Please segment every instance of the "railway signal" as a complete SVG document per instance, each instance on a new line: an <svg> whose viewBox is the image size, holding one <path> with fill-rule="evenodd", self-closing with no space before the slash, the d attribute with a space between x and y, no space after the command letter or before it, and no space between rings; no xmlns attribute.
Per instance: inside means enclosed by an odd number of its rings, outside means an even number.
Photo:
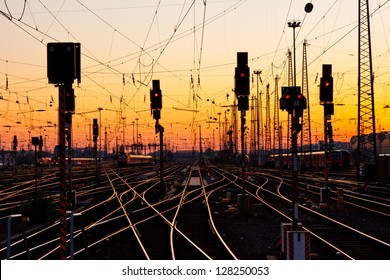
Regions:
<svg viewBox="0 0 390 280"><path fill-rule="evenodd" d="M241 110L249 110L249 100L248 96L239 96L237 97L238 101L238 109Z"/></svg>
<svg viewBox="0 0 390 280"><path fill-rule="evenodd" d="M333 141L333 133L332 124L331 122L327 122L327 135L328 137L330 142L332 143Z"/></svg>
<svg viewBox="0 0 390 280"><path fill-rule="evenodd" d="M153 80L152 83L152 88L150 92L151 112L153 116L153 120L154 118L156 120L155 131L160 134L160 196L164 196L166 192L166 186L164 182L163 171L164 144L163 141L164 128L159 123L159 119L161 118L162 100L162 95L160 87L160 80Z"/></svg>
<svg viewBox="0 0 390 280"><path fill-rule="evenodd" d="M13 150L15 150L16 152L18 143L17 137L18 136L14 135L13 140Z"/></svg>
<svg viewBox="0 0 390 280"><path fill-rule="evenodd" d="M38 137L32 137L31 141L32 145L36 147L37 146L39 146L39 142L40 142Z"/></svg>
<svg viewBox="0 0 390 280"><path fill-rule="evenodd" d="M320 102L324 107L324 146L326 162L325 165L325 181L323 190L323 194L321 197L321 203L327 206L328 198L328 161L329 153L331 150L331 145L333 141L333 137L331 120L331 116L334 115L333 90L332 64L322 64L322 76L320 80Z"/></svg>
<svg viewBox="0 0 390 280"><path fill-rule="evenodd" d="M162 107L162 99L161 90L156 90L152 89L150 93L151 103L151 107L153 110L156 109L161 109Z"/></svg>
<svg viewBox="0 0 390 280"><path fill-rule="evenodd" d="M238 108L240 111L249 109L249 99L248 97L250 93L250 70L248 66L248 52L237 52L237 66L235 69L235 89L234 87L235 94L238 99Z"/></svg>
<svg viewBox="0 0 390 280"><path fill-rule="evenodd" d="M67 122L68 124L68 133L70 133L71 116L68 116L68 121L66 115L74 112L74 94L71 89L75 78L79 84L81 80L81 54L80 56L81 47L80 43L66 42L55 42L47 44L47 76L49 84L55 84L59 89L59 99L58 114L59 118L58 127L59 161L60 197L59 217L60 225L60 249L61 259L67 259L67 223L66 219L67 201L66 158L66 136ZM65 96L67 92L69 96Z"/></svg>
<svg viewBox="0 0 390 280"><path fill-rule="evenodd" d="M250 77L248 63L248 53L246 52L238 52L237 55L237 66L235 69L235 93L237 96L242 95L249 95L250 93Z"/></svg>
<svg viewBox="0 0 390 280"><path fill-rule="evenodd" d="M93 132L94 140L95 142L95 138L96 136L96 140L97 142L97 138L99 134L98 121L96 118L94 119L93 120Z"/></svg>
<svg viewBox="0 0 390 280"><path fill-rule="evenodd" d="M300 123L300 119L303 115L303 110L307 108L306 99L301 92L301 88L296 86L291 87L282 87L282 96L279 101L280 101L280 110L286 110L291 116L291 150L292 170L293 200L293 230L297 230L298 218L298 172L299 168L298 166L297 143L297 136L302 129L302 124Z"/></svg>
<svg viewBox="0 0 390 280"><path fill-rule="evenodd" d="M161 110L162 108L162 95L160 87L160 81L158 80L154 80L152 81L153 87L150 91L150 95L151 109L154 110Z"/></svg>
<svg viewBox="0 0 390 280"><path fill-rule="evenodd" d="M295 111L295 116L300 117L302 117L303 113L303 110L307 108L307 104L306 99L302 93L301 95L301 88L299 87L282 87L282 96L279 101L280 101L280 109L288 111L289 114L293 114L294 109Z"/></svg>
<svg viewBox="0 0 390 280"><path fill-rule="evenodd" d="M73 84L74 79L77 79L79 84L81 79L80 64L80 43L64 42L57 42L53 43L47 43L47 70L48 82L52 84Z"/></svg>
<svg viewBox="0 0 390 280"><path fill-rule="evenodd" d="M249 206L248 202L245 199L245 164L246 160L245 149L245 135L246 111L249 110L250 81L250 70L248 66L248 52L237 52L237 65L235 69L235 73L234 78L235 82L234 87L235 94L238 101L238 108L241 112L241 143L242 173L242 193L239 210L246 214Z"/></svg>
<svg viewBox="0 0 390 280"><path fill-rule="evenodd" d="M330 115L328 116L334 115L334 103L325 103L324 105L323 103L324 109L324 117L327 118L329 118L326 116Z"/></svg>
<svg viewBox="0 0 390 280"><path fill-rule="evenodd" d="M324 64L323 67L323 75L320 80L320 102L325 103L329 102L333 102L333 77L331 76L332 66L331 64Z"/></svg>
<svg viewBox="0 0 390 280"><path fill-rule="evenodd" d="M74 113L75 111L75 100L74 89L70 87L65 87L65 111L69 113Z"/></svg>
<svg viewBox="0 0 390 280"><path fill-rule="evenodd" d="M42 151L43 145L43 138L41 134L39 137L39 151Z"/></svg>

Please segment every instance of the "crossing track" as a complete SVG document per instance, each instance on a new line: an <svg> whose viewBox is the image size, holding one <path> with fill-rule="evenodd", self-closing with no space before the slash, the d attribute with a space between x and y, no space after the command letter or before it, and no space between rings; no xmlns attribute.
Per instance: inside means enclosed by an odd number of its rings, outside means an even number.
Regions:
<svg viewBox="0 0 390 280"><path fill-rule="evenodd" d="M337 190L342 188L343 192L343 201L345 205L353 207L357 209L362 209L368 212L368 215L375 215L390 218L390 190L384 187L380 187L370 186L370 190L375 189L369 193L361 193L354 190L356 186L356 182L339 178L339 179L332 178L329 181L328 187L332 204L337 204L338 197ZM299 188L301 193L310 194L311 199L318 202L320 198L320 190L323 186L324 178L313 175L303 174L299 178ZM273 175L277 179L281 179L286 183L291 184L291 172L281 172L277 175L275 172L269 173L261 172L272 178Z"/></svg>
<svg viewBox="0 0 390 280"><path fill-rule="evenodd" d="M95 187L100 190L94 194L88 189L83 191L89 195L83 194L85 202L90 197L90 204L78 209L75 218L83 223L77 223L74 235L74 258L79 259L222 259L237 259L225 243L218 238L217 229L213 227L211 212L208 208L206 187L203 183L201 172L198 167L194 167L186 174L187 178L183 184L177 186L176 190L170 190L163 198L159 192L159 174L140 180L141 177L126 175L105 166L102 177L104 182ZM12 244L12 259L58 259L58 221L28 235L29 255L23 248L23 240L16 237ZM183 167L169 169L164 174L166 182L177 178ZM4 257L5 248L1 248L0 252ZM199 182L195 185L192 184L194 178Z"/></svg>
<svg viewBox="0 0 390 280"><path fill-rule="evenodd" d="M80 208L73 210L81 214L85 211L86 215L82 216L82 219L78 218L76 224L80 229L80 222L85 220L84 225L88 222L88 209L103 207L112 199L112 190L106 179L102 178L100 182L96 184L96 180L95 168L90 169L84 166L75 169L73 175L73 189L77 191L79 201L78 206ZM42 222L38 224L33 224L27 223L28 227L27 237L31 258L35 259L44 258L57 258L56 254L58 242L58 229L59 225L57 219L52 222ZM34 196L35 192L35 187L29 186L27 181L26 187L17 192L13 192L8 189L9 196L2 196L2 212L3 229L6 230L7 226L6 222L8 213L13 211L13 207L9 207L9 204L16 203L21 204L26 203L26 192L31 192ZM50 198L55 209L58 207L58 179L54 173L50 179L50 183L46 183L43 179L39 179L36 191L40 196ZM20 224L16 221L13 227L14 241L11 248L12 254L15 258L27 258L26 249L19 233L21 232ZM118 171L126 178L134 180L141 174L148 171L138 168L125 168ZM4 240L1 243L0 255L5 257L5 234L3 233Z"/></svg>
<svg viewBox="0 0 390 280"><path fill-rule="evenodd" d="M312 236L316 241L325 244L334 252L338 252L338 258L355 259L388 259L390 252L390 244L386 241L381 240L351 226L344 222L341 222L318 210L313 210L303 205L300 205L300 219L303 223L304 229L310 231ZM259 201L270 208L282 215L286 220L291 222L292 211L291 200L291 184L282 178L272 175L260 173L256 175L252 174L252 180L246 180L246 190L254 201ZM241 177L231 173L224 172L223 175L237 182L237 188L241 188ZM365 221L362 225L364 229ZM219 171L222 176L222 170ZM256 183L250 182L254 180Z"/></svg>
<svg viewBox="0 0 390 280"><path fill-rule="evenodd" d="M78 208L73 209L75 224L73 252L68 238L68 258L71 258L70 251L75 259L240 259L242 254L232 244L237 241L237 236L227 238L220 221L221 215L217 213L221 194L226 194L227 190L237 194L242 192L241 174L237 174L238 167L222 169L216 167L195 164L190 168L179 166L167 167L164 172L164 181L169 186L165 195L160 194L160 178L157 171L150 169L119 168L115 170L109 166L101 166L100 183L94 183L94 173L81 172L84 176L75 179L79 199ZM370 217L379 220L374 214L365 212L363 223L353 224L349 223L350 219L342 219L343 215L333 216L337 211L319 209L313 210L303 204L300 207L300 219L305 229L311 232L313 252L321 254L320 259L389 259L389 242L365 230ZM291 188L289 179L267 173L250 172L245 179L245 191L249 195L251 204L260 204L268 209L270 214L269 222L291 221ZM29 229L27 233L28 253L20 231L12 237L11 259L59 259L58 220ZM53 203L56 204L56 194L52 190L53 186L45 188L43 184L38 184L38 190L45 193L52 191ZM0 246L0 256L4 259L6 255L5 241ZM214 173L212 180L206 173ZM318 195L313 187L313 196ZM12 200L19 200L17 194ZM306 191L306 183L301 186ZM271 227L271 224L265 224L264 227ZM13 190L8 190L9 194L13 194ZM229 227L238 227L234 223Z"/></svg>
<svg viewBox="0 0 390 280"><path fill-rule="evenodd" d="M380 200L387 202L390 202L390 189L389 185L378 183L380 182L374 182L366 184L365 182L360 182L356 181L356 170L348 169L350 170L346 170L330 171L328 175L328 187L331 189L342 188L346 191L344 192L353 193L356 195L360 193L365 194L370 194L374 197L376 197ZM324 171L320 172L311 172L305 171L300 173L300 182L305 183L310 185L314 185L323 186L325 181L324 177L325 177ZM261 171L267 173L272 174L283 177L287 180L291 177L291 170L282 170L268 169ZM363 186L368 185L367 189Z"/></svg>

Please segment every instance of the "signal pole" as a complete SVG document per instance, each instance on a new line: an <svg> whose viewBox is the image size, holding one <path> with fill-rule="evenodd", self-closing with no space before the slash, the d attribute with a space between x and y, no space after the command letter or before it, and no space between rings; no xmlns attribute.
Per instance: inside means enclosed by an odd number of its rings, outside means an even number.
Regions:
<svg viewBox="0 0 390 280"><path fill-rule="evenodd" d="M329 151L331 147L328 142L328 138L331 139L332 132L331 129L331 117L334 113L333 94L333 89L332 64L323 64L322 72L322 76L320 80L320 102L324 107L324 143L325 165L325 181L324 186L323 195L321 195L322 203L327 203L329 194L328 186L329 168Z"/></svg>
<svg viewBox="0 0 390 280"><path fill-rule="evenodd" d="M300 124L299 120L303 115L303 110L307 108L306 99L301 93L301 87L282 87L282 96L280 99L280 109L288 111L291 116L292 123L291 128L291 142L292 164L292 180L293 196L292 200L293 206L293 230L296 230L298 226L298 166L297 143L297 137L298 133L302 130L302 124Z"/></svg>
<svg viewBox="0 0 390 280"><path fill-rule="evenodd" d="M99 134L99 128L98 121L95 117L95 119L93 119L93 136L94 148L95 166L95 179L97 183L99 181L98 164L98 151L97 142Z"/></svg>
<svg viewBox="0 0 390 280"><path fill-rule="evenodd" d="M47 43L47 72L48 82L51 84L55 84L59 89L59 128L58 132L59 138L59 159L60 199L59 217L60 225L60 245L59 249L61 259L67 259L67 223L66 219L67 201L66 176L66 156L65 152L66 146L66 108L67 110L66 88L72 88L72 84L76 78L79 84L81 79L80 64L80 43ZM68 101L73 101L68 99Z"/></svg>
<svg viewBox="0 0 390 280"><path fill-rule="evenodd" d="M299 117L295 109L295 105L294 103L291 113L291 141L292 149L291 147L292 159L292 177L293 199L293 230L297 230L298 212L298 169L297 140L297 134L302 130L297 128L302 125L299 124ZM296 43L295 28L300 26L301 22L297 20L293 20L288 22L288 27L293 28L293 57L294 61L293 86L296 87ZM300 87L299 92L300 94Z"/></svg>
<svg viewBox="0 0 390 280"><path fill-rule="evenodd" d="M237 52L237 66L235 69L235 94L238 101L238 108L241 112L241 131L242 169L242 195L240 203L241 208L240 211L245 215L249 206L249 202L245 193L245 164L247 157L245 154L245 135L246 111L249 110L250 78L250 71L248 65L248 52Z"/></svg>
<svg viewBox="0 0 390 280"><path fill-rule="evenodd" d="M160 86L160 80L153 80L152 83L152 87L153 87L150 91L151 112L153 116L153 117L156 121L155 130L156 133L160 133L160 196L164 196L166 191L165 186L163 173L164 167L163 169L164 147L163 139L164 127L159 124L159 120L161 116L162 102L162 96Z"/></svg>

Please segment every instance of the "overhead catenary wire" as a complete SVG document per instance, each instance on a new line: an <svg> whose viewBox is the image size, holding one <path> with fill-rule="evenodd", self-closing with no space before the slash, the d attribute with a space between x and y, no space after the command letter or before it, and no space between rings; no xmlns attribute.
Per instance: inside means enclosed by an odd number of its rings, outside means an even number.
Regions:
<svg viewBox="0 0 390 280"><path fill-rule="evenodd" d="M142 47L132 53L126 58L115 57L114 52L115 43L114 38L117 34L121 36L120 29L116 29L117 27L112 30L111 44L109 46L109 56L107 61L104 61L100 58L95 57L84 48L88 47L87 45L83 45L83 49L84 51L83 56L96 63L98 65L90 65L88 70L92 70L90 72L86 72L87 68L84 68L83 75L88 75L87 80L94 80L94 84L98 85L98 89L94 91L89 90L90 93L96 96L97 100L104 100L109 98L103 95L109 94L115 100L120 100L121 96L117 92L111 91L111 89L99 80L98 74L102 77L106 77L106 75L117 75L121 83L124 74L130 80L133 73L142 73L142 77L149 74L148 69L140 69L143 71L130 71L124 61L128 58L133 62L137 63L137 57L147 56L156 58L153 53L157 50L159 53L164 52L163 46L166 47L177 41L189 35L190 31L193 35L193 28L196 28L197 32L202 30L202 35L198 56L198 65L195 65L192 69L196 69L198 72L198 76L201 70L204 76L206 70L211 71L220 67L224 67L224 65L230 68L232 64L208 65L205 67L204 60L202 59L203 53L203 37L206 44L207 42L203 34L207 34L207 25L217 19L216 16L223 16L227 14L227 8L224 11L219 13L212 17L206 18L204 15L202 22L198 24L194 24L190 30L180 28L174 33L172 38L162 40L158 37L158 42L154 44L148 44L150 36L147 33L145 40L141 45ZM183 69L172 69L165 63L160 60L153 61L152 59L141 59L138 63L142 64L142 68L148 68L154 66L150 76L151 77L156 75L156 73L166 74L177 79L181 82L189 82L189 77L183 77L180 72L190 71L191 67L186 68L184 65ZM56 38L49 37L52 30L43 28L49 32L42 32L41 26L37 29L35 23L28 27L26 27L28 23L25 16L18 22L14 14L12 21L16 23L36 37L38 42L43 43L40 41L48 39L56 41ZM281 60L282 54L285 50L280 50L280 46L283 38L286 38L286 32L283 31L278 46L279 49L273 53L274 57L273 64L263 68L268 69L276 69L285 63L285 59ZM314 61L318 61L320 56L324 53L329 53L329 50L333 49L337 46L339 42L337 39L343 40L345 38L336 38L336 41L330 42L331 37L329 36L328 44L326 46L323 53L312 56L315 60L310 59L310 64ZM157 23L158 6L155 7L153 18L156 17L154 23L152 19L149 30ZM183 6L182 12L176 23L180 24L184 17L188 6ZM24 90L17 90L19 97L23 95L30 97L30 103L35 101L30 94L24 94ZM338 29L333 28L332 31L317 35L316 38L329 35ZM97 8L91 10L101 17L101 18L109 23L113 28L114 26L110 20L105 19L96 12ZM138 86L142 87L147 86L148 83L146 79L144 84L140 79ZM382 4L379 4L380 10L384 10L386 4L390 1L386 1ZM307 36L314 35L315 27L314 27L305 35ZM59 11L51 9L53 16L58 16ZM348 29L347 33L342 35L348 36L353 30ZM262 57L261 50L259 50L260 55L254 54L258 57ZM179 98L173 98L169 96L172 100L179 101ZM283 67L280 69L274 72L283 71ZM64 23L65 30L69 27ZM167 46L166 44L168 39L171 39ZM29 89L28 92L30 92L36 89ZM319 24L323 19L320 19L317 24ZM206 89L204 94L209 94ZM351 25L345 25L347 29ZM10 73L8 77L12 77L12 73ZM52 22L57 22L54 18ZM37 35L37 31L42 33ZM37 91L41 87L36 87ZM71 36L72 36L72 33L67 33ZM119 64L122 68L118 68ZM195 81L197 77L194 75ZM134 92L132 89L130 94ZM168 94L164 97L168 98ZM160 0L157 4L160 5ZM17 84L13 83L14 87ZM125 102L128 103L128 98ZM206 0L202 2L205 4ZM25 2L29 5L29 2ZM244 3L241 0L240 3ZM44 78L42 80L43 83Z"/></svg>

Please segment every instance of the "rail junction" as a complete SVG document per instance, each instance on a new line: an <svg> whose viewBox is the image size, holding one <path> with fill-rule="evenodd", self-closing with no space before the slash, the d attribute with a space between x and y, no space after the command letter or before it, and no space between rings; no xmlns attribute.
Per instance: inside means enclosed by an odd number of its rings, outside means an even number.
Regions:
<svg viewBox="0 0 390 280"><path fill-rule="evenodd" d="M288 243L281 226L292 222L292 198L291 175L280 170L249 168L243 182L240 167L232 165L215 165L203 159L187 165L169 164L164 171L165 193L161 194L159 169L155 166L117 167L109 163L102 163L99 176L100 181L96 182L95 167L79 166L73 170L72 187L77 198L74 205L68 205L67 218L67 259L97 259L182 260L193 259L202 260L273 259L289 259ZM390 255L390 227L388 221L390 214L390 188L383 186L371 186L369 193L356 191L356 183L335 174L329 182L330 201L325 209L321 202L320 175L302 173L299 177L299 229L309 233L307 259L388 259ZM2 259L59 259L59 222L56 217L59 201L58 174L49 168L45 170L37 182L27 170L17 181L2 185L0 191L1 235L0 252Z"/></svg>

